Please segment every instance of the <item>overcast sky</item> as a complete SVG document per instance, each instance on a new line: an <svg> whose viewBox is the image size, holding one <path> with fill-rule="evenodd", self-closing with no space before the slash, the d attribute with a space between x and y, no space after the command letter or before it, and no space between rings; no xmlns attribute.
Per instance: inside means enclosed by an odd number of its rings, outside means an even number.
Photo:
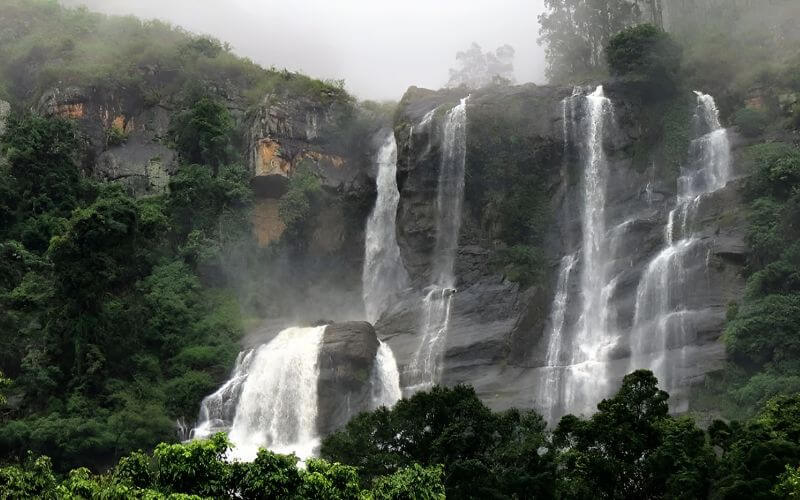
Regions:
<svg viewBox="0 0 800 500"><path fill-rule="evenodd" d="M538 32L537 16L543 9L543 0L149 0L61 0L68 5L83 4L94 10L115 14L132 14L145 18L160 18L199 33L210 34L231 44L237 54L249 57L261 65L298 70L318 78L345 79L347 88L361 98L380 99L399 99L409 85L438 88L446 82L449 68L455 65L455 53L466 48L474 41L486 49L494 49L506 43L516 48L515 66L517 81L542 83L544 79L544 52L537 44Z"/></svg>

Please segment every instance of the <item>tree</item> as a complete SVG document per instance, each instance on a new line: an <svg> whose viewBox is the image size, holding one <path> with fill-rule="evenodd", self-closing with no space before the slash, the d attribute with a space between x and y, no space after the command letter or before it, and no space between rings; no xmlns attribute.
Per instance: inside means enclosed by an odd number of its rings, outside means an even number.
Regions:
<svg viewBox="0 0 800 500"><path fill-rule="evenodd" d="M669 494L678 495L694 492L699 498L705 496L709 486L709 474L713 470L714 456L701 431L688 419L673 420L668 414L668 394L657 387L657 380L650 371L640 370L624 376L622 386L616 395L598 404L598 412L586 421L571 415L563 417L554 433L554 442L561 451L560 459L564 472L560 480L560 489L568 496L582 496L619 499L656 498Z"/></svg>
<svg viewBox="0 0 800 500"><path fill-rule="evenodd" d="M546 45L547 77L551 82L558 83L577 78L583 78L604 71L603 51L613 35L625 28L641 21L642 15L638 0L544 0L548 11L539 16L540 30L539 43Z"/></svg>
<svg viewBox="0 0 800 500"><path fill-rule="evenodd" d="M478 89L493 84L502 83L509 84L514 82L514 72L513 59L516 51L509 45L504 45L496 49L494 53L490 52L484 53L479 45L473 42L469 49L457 53L456 58L460 66L460 69L450 69L450 77L447 86L452 88L463 86L472 89Z"/></svg>
<svg viewBox="0 0 800 500"><path fill-rule="evenodd" d="M443 465L445 486L449 497L490 497L519 495L552 496L553 472L553 456L539 451L546 445L545 424L540 416L532 412L511 411L504 413L493 413L480 401L472 388L459 385L454 388L435 387L429 392L418 393L408 400L402 400L391 410L384 408L357 416L341 431L330 436L323 441L321 453L324 458L359 467L363 484L368 484L377 477L393 473L417 463L423 466Z"/></svg>
<svg viewBox="0 0 800 500"><path fill-rule="evenodd" d="M227 108L219 102L209 97L199 97L187 110L175 117L172 128L176 145L184 160L188 163L208 165L214 170L215 176L219 167L225 164L234 157L233 148L231 143L234 126L233 121Z"/></svg>
<svg viewBox="0 0 800 500"><path fill-rule="evenodd" d="M800 414L800 396L787 397L783 396L770 400L755 418L744 424L737 422L726 423L716 420L709 429L711 441L722 450L718 476L714 485L714 498L723 499L733 499L746 498L771 500L786 497L775 495L783 488L778 484L787 479L785 475L787 466L795 467L800 461L800 426L797 419ZM791 486L791 475L789 475L787 486Z"/></svg>
<svg viewBox="0 0 800 500"><path fill-rule="evenodd" d="M612 75L623 78L627 81L643 83L646 89L672 93L678 84L682 50L669 34L650 24L640 24L623 30L611 38L606 49L606 57Z"/></svg>

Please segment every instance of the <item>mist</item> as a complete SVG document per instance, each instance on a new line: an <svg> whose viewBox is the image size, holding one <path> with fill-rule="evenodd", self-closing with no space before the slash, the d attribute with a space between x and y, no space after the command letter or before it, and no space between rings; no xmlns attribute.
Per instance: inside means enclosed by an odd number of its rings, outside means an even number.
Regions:
<svg viewBox="0 0 800 500"><path fill-rule="evenodd" d="M317 78L344 79L348 90L363 99L399 99L409 85L433 88L441 88L448 81L448 70L456 65L455 53L468 48L473 41L489 51L508 43L516 50L514 65L516 82L544 82L544 49L538 45L538 16L544 9L542 0L473 0L466 2L455 0L409 0L405 2L391 2L383 0L282 0L231 0L222 4L214 0L62 0L63 4L71 6L86 5L90 10L119 15L131 14L145 19L154 18L165 20L194 32L210 35L230 43L237 54L250 58L264 67L274 66L302 72Z"/></svg>

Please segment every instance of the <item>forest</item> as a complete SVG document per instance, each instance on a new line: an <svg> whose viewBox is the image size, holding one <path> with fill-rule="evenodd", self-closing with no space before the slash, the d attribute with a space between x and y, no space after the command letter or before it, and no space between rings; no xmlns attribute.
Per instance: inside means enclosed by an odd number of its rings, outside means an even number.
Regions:
<svg viewBox="0 0 800 500"><path fill-rule="evenodd" d="M175 429L198 414L201 402L227 380L247 333L294 295L275 298L266 309L259 274L313 253L314 220L327 206L325 179L302 166L288 179L277 210L283 234L268 246L259 245L252 218L260 195L249 162L244 123L265 95L301 100L311 96L341 112L322 145L335 153L362 148L366 136L394 117L396 105L361 101L346 92L342 81L318 80L288 70L266 69L236 55L226 43L160 22L101 15L43 0L0 0L0 100L11 102L7 114L0 105L0 498L328 498L332 499L547 498L684 498L751 499L800 498L800 21L800 5L791 0L732 4L619 0L545 0L547 11L538 18L550 85L577 87L600 81L629 90L647 118L636 147L646 150L660 140L659 159L675 178L689 146L688 126L674 110L690 92L699 88L716 96L722 123L737 131L741 147L735 161L746 169L741 185L748 254L742 265L743 296L728 303L722 340L727 359L693 391L695 406L680 415L670 411L668 396L651 370L632 370L591 415L566 415L552 423L534 409L492 410L469 385L436 385L389 406L361 412L321 441L318 458L302 459L261 449L253 462L229 461L225 455L233 444L223 432L206 439L186 440ZM44 91L64 85L111 89L167 110L166 133L156 140L176 152L177 166L162 192L139 197L127 184L91 175L99 154L130 141L128 128L112 124L94 138L70 116L43 114L37 104ZM536 287L547 280L545 194L522 166L532 155L493 155L490 148L521 148L512 130L500 129L505 139L483 138L486 155L465 181L471 207L498 206L501 246L491 263L520 288ZM499 48L486 79L451 71L451 87L507 88L512 48ZM346 200L368 213L372 202L369 194ZM503 182L485 181L501 172ZM458 58L477 57L474 48Z"/></svg>

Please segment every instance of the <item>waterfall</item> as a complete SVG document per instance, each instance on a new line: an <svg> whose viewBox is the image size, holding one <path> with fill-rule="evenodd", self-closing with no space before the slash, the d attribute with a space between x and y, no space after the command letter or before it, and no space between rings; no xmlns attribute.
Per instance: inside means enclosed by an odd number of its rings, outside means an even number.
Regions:
<svg viewBox="0 0 800 500"><path fill-rule="evenodd" d="M381 342L377 352L371 380L372 385L371 400L371 409L375 409L383 406L392 407L402 396L400 385L400 379L396 360L392 351L388 344Z"/></svg>
<svg viewBox="0 0 800 500"><path fill-rule="evenodd" d="M575 254L569 254L562 259L559 271L556 290L551 311L548 335L549 342L545 362L544 382L539 385L538 403L541 411L548 413L549 421L553 422L556 418L560 402L559 400L560 388L562 384L563 365L562 358L564 354L564 337L563 333L569 296L569 284L572 271L577 259Z"/></svg>
<svg viewBox="0 0 800 500"><path fill-rule="evenodd" d="M319 442L317 427L317 386L319 373L318 356L326 326L311 328L287 328L268 343L240 354L231 377L219 390L204 399L201 405L199 424L194 433L194 438L204 438L218 431L229 430L229 438L235 447L229 452L232 459L253 460L261 446L279 453L295 453L301 458L312 456Z"/></svg>
<svg viewBox="0 0 800 500"><path fill-rule="evenodd" d="M677 204L669 214L665 230L665 247L648 265L638 285L634 316L634 324L630 343L632 368L652 369L667 390L673 390L682 386L675 364L685 362L687 346L693 342L697 332L693 325L693 317L703 315L702 311L690 311L683 301L695 286L691 280L701 269L707 266L710 249L702 248L706 243L694 234L692 225L696 210L704 196L724 187L730 178L730 147L727 131L720 126L718 109L711 96L697 92L697 106L693 121L695 138L690 145L688 168L683 170L678 180ZM669 361L667 357L671 352L675 353Z"/></svg>
<svg viewBox="0 0 800 500"><path fill-rule="evenodd" d="M434 252L433 283L445 288L451 288L455 285L454 266L457 249L464 192L466 147L466 104L468 98L464 98L458 105L448 112L444 124L442 155L438 180L436 207L436 240Z"/></svg>
<svg viewBox="0 0 800 500"><path fill-rule="evenodd" d="M397 145L393 131L389 131L386 138L377 155L377 200L366 226L365 260L362 274L363 294L367 320L373 323L378 320L393 296L405 287L409 278L402 261L396 237L396 215L400 197L396 180Z"/></svg>
<svg viewBox="0 0 800 500"><path fill-rule="evenodd" d="M609 382L606 370L607 354L616 344L616 333L611 324L609 303L616 286L616 278L608 279L609 262L613 257L606 232L606 199L608 168L604 147L604 135L607 121L613 114L613 104L605 97L603 87L599 86L593 93L583 98L586 111L586 131L582 154L583 172L583 191L584 205L581 222L582 236L580 285L582 304L577 326L573 336L573 343L563 386L563 405L566 410L578 413L590 413L594 404L608 392Z"/></svg>
<svg viewBox="0 0 800 500"><path fill-rule="evenodd" d="M581 217L582 242L579 251L562 259L551 309L550 327L546 334L548 342L545 363L538 382L537 399L541 411L553 422L563 413L591 413L596 402L609 393L610 380L606 367L610 352L617 344L616 315L610 305L618 280L617 276L609 276L613 261L620 249L620 241L630 225L630 219L607 231L606 201L608 166L604 146L605 129L613 117L613 104L605 97L603 87L599 86L592 94L584 95L577 89L563 103L565 157L570 142L577 141L583 170L582 186L583 206ZM574 268L580 262L580 307L578 318L574 325L567 325L567 311L571 309L570 304L579 302L569 296L571 278ZM584 119L578 121L579 109Z"/></svg>
<svg viewBox="0 0 800 500"><path fill-rule="evenodd" d="M431 273L432 285L426 289L421 325L421 340L410 367L414 381L413 390L428 388L439 380L441 373L441 364L450 317L452 298L455 292L455 281L454 266L457 251L463 201L466 152L467 97L447 113L444 123L443 138L436 202L436 236Z"/></svg>

